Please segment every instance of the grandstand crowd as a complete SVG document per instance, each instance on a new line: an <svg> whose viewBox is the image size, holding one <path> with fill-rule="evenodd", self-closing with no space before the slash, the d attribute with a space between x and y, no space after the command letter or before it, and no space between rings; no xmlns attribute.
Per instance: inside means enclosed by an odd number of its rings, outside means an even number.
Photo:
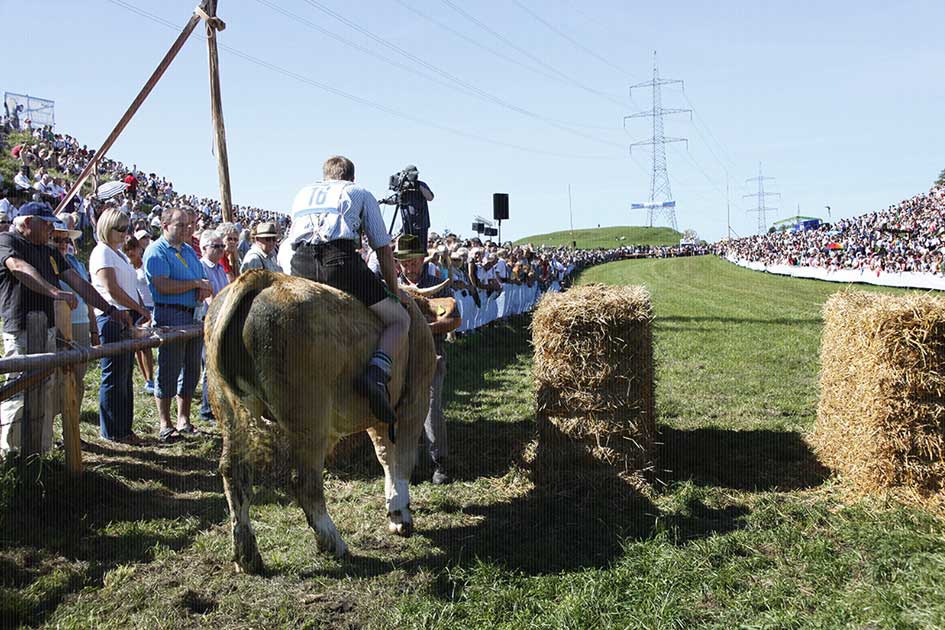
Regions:
<svg viewBox="0 0 945 630"><path fill-rule="evenodd" d="M68 189L96 154L72 136L6 118L0 120L0 147L4 147L4 172L14 163L16 174L7 182L0 171L0 234L9 231L21 239L27 227L49 219L48 245L59 252L67 270L75 270L91 287L96 306L82 302L71 313L78 346L120 341L126 329L116 327L114 317L129 317L139 325L170 325L199 320L213 296L249 269L281 270L278 260L280 241L291 229L288 214L249 206L234 206L233 222L224 222L220 202L177 191L169 178L106 158L98 163L90 182L56 214L52 215L68 194ZM594 265L629 258L684 256L709 253L705 247L682 246L668 247L627 245L610 249L589 250L494 242L485 238L430 233L419 277L434 279L443 295L455 297L462 324L453 334L464 334L502 318L531 310L543 293L565 289L576 272ZM162 385L160 374L177 372L157 369L150 350L103 359L99 392L100 422L104 438L132 444L141 442L131 429L131 377L135 361L144 378L144 389L159 402L160 441L168 441L186 433L199 433L189 422L190 396L178 393L178 422L176 428L164 404L173 385L170 381ZM195 274L196 308L173 303L174 284L156 284L162 277L150 263L170 244L169 233L181 238L176 259ZM17 421L23 403L14 401L5 407L0 453L14 447L11 428ZM195 357L184 359L181 375L188 391L202 369L199 351ZM13 334L3 337L7 355L23 352ZM202 418L213 422L204 380ZM52 417L45 422L43 446L47 449ZM404 262L400 282L412 284ZM80 249L91 252L87 262L75 256ZM362 255L370 265L370 248L365 245Z"/></svg>
<svg viewBox="0 0 945 630"><path fill-rule="evenodd" d="M194 221L193 246L199 254L201 235L215 231L223 238L238 236L236 272L224 260L228 273L237 273L256 242L259 228L275 235L276 244L288 230L290 221L286 213L269 211L257 207L233 205L234 223L224 223L219 201L178 192L169 178L105 157L97 166L93 186L83 194L77 195L63 211L73 215L76 228L94 237L96 219L109 209L115 208L130 216L132 228L128 234L153 239L160 235L160 215L163 208L173 207L187 209ZM665 257L706 253L705 249L689 247L626 246L605 250L573 250L561 247L503 245L476 237L464 239L454 234L430 234L428 263L432 274L444 280L451 276L455 292L499 294L505 285L535 288L540 292L561 287L573 273L589 266L620 259L639 257ZM30 200L43 200L55 208L66 194L69 185L95 155L95 151L68 134L56 133L49 127L33 127L29 119L20 123L20 130L29 134L29 140L13 144L10 153L20 166L12 184L0 181L0 217L12 218L18 206ZM12 120L5 116L0 123L0 142L13 131ZM263 263L250 266L263 267L274 264L275 254L261 250ZM97 190L104 185L110 198L100 200Z"/></svg>
<svg viewBox="0 0 945 630"><path fill-rule="evenodd" d="M878 211L822 225L815 230L797 231L775 231L767 234L719 242L712 247L715 254L729 258L765 264L820 268L830 271L853 270L880 273L912 272L945 275L945 186L935 186L927 193L920 194Z"/></svg>

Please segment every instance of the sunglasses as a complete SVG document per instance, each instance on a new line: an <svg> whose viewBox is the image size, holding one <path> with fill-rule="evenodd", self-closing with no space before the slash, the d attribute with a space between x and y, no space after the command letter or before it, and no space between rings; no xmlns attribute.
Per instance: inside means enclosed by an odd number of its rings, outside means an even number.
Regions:
<svg viewBox="0 0 945 630"><path fill-rule="evenodd" d="M212 245L207 245L208 248L213 249L224 249L225 246L222 244L210 244Z"/></svg>
<svg viewBox="0 0 945 630"><path fill-rule="evenodd" d="M128 232L129 228L129 225L125 224L127 225L111 227L113 230L124 233Z"/></svg>
<svg viewBox="0 0 945 630"><path fill-rule="evenodd" d="M265 237L257 237L256 241L257 240L262 241L275 241L277 237L267 236Z"/></svg>
<svg viewBox="0 0 945 630"><path fill-rule="evenodd" d="M53 237L52 236L51 241L57 244L67 244L71 243L71 239L67 237Z"/></svg>

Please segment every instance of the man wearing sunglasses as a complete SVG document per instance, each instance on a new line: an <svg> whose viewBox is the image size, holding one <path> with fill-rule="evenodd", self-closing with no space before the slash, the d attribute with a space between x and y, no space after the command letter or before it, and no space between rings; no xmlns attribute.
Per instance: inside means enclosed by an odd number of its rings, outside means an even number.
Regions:
<svg viewBox="0 0 945 630"><path fill-rule="evenodd" d="M29 202L20 208L14 220L15 231L0 234L0 315L3 321L3 340L6 357L26 354L26 325L28 313L36 311L45 313L47 320L46 352L56 352L56 330L54 326L54 300L63 300L74 310L78 304L76 295L60 288L59 281L63 281L87 302L124 327L132 325L128 315L111 306L97 291L72 268L59 251L48 246L56 218L49 206L41 202ZM0 450L4 455L15 449L20 449L24 397L22 393L5 400L0 406ZM54 388L47 381L39 385L47 401L43 406L44 412L43 425L32 428L34 442L30 450L47 451L52 443L52 397ZM11 374L9 378L16 378L19 374Z"/></svg>

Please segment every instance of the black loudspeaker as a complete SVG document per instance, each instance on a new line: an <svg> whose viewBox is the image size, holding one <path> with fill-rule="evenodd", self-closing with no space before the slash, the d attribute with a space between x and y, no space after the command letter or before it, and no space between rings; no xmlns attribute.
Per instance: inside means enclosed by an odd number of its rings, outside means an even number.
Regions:
<svg viewBox="0 0 945 630"><path fill-rule="evenodd" d="M494 193L493 200L494 220L509 220L509 197L507 193Z"/></svg>
<svg viewBox="0 0 945 630"><path fill-rule="evenodd" d="M486 227L484 231L484 235L489 236L497 236L498 232L497 228Z"/></svg>
<svg viewBox="0 0 945 630"><path fill-rule="evenodd" d="M483 222L473 222L472 225L472 230L478 233L482 233L485 229L484 224Z"/></svg>

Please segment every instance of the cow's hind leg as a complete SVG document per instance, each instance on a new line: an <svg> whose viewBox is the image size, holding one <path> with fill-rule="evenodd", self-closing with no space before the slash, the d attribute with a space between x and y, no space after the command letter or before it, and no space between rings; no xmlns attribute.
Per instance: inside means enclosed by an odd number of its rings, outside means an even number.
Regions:
<svg viewBox="0 0 945 630"><path fill-rule="evenodd" d="M233 543L233 558L237 571L255 574L262 572L264 565L258 550L256 538L249 517L249 510L253 496L253 474L250 466L230 453L229 445L225 444L220 466L220 470L229 507L231 528Z"/></svg>
<svg viewBox="0 0 945 630"><path fill-rule="evenodd" d="M315 533L318 551L334 554L338 558L346 556L348 552L347 546L328 513L324 494L323 473L328 446L327 436L323 439L314 438L298 441L294 453L294 463L295 473L293 481L293 489L296 497L306 516L308 523Z"/></svg>

